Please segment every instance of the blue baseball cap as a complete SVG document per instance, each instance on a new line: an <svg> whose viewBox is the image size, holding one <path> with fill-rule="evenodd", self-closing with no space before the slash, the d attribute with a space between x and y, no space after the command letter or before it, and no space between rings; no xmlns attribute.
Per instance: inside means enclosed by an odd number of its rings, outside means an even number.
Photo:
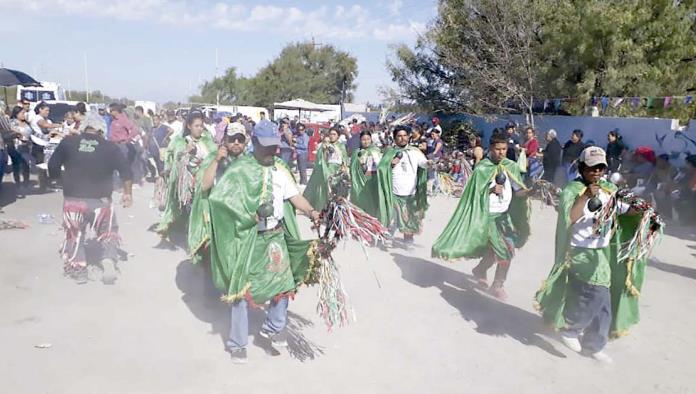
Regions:
<svg viewBox="0 0 696 394"><path fill-rule="evenodd" d="M254 141L263 146L276 146L281 144L281 138L278 132L278 126L274 123L268 120L262 120L256 124L253 129L253 135Z"/></svg>

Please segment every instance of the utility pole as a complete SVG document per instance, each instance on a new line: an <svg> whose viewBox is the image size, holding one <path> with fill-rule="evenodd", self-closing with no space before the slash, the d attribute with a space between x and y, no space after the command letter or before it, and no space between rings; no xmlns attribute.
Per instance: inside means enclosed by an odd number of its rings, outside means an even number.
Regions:
<svg viewBox="0 0 696 394"><path fill-rule="evenodd" d="M219 76L219 63L218 48L216 48L215 51L215 78L217 79ZM216 93L216 106L218 106L219 108L220 102L220 93L219 88Z"/></svg>
<svg viewBox="0 0 696 394"><path fill-rule="evenodd" d="M86 52L83 53L84 67L84 76L86 95L86 102L89 103L90 99L89 83L88 79L87 66L87 56Z"/></svg>

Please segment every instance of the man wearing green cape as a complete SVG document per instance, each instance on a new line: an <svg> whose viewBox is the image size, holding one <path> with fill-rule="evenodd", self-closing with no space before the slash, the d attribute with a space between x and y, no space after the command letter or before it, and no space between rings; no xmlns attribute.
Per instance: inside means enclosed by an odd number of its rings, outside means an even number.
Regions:
<svg viewBox="0 0 696 394"><path fill-rule="evenodd" d="M339 133L337 127L333 127L328 130L329 144L322 143L317 152L312 174L306 187L303 194L312 206L320 210L324 209L328 203L329 197L329 177L339 171L342 166L347 164L347 154L345 146L338 141L339 137Z"/></svg>
<svg viewBox="0 0 696 394"><path fill-rule="evenodd" d="M246 140L246 129L239 123L235 122L227 125L223 141L217 152L212 153L202 162L203 176L196 178L196 189L191 207L191 212L189 220L188 237L189 256L194 264L198 263L202 260L203 256L209 245L211 234L211 222L209 212L209 196L211 188L224 174L227 168L234 162L244 155Z"/></svg>
<svg viewBox="0 0 696 394"><path fill-rule="evenodd" d="M183 134L175 137L169 145L165 169L168 173L167 178L166 205L156 231L164 238L168 237L172 225L188 215L194 192L196 179L202 167L203 162L209 154L215 152L216 146L211 136L204 128L204 114L200 111L196 110L190 112L184 125Z"/></svg>
<svg viewBox="0 0 696 394"><path fill-rule="evenodd" d="M300 239L294 209L299 209L316 223L319 219L319 214L301 194L289 169L281 160L274 157L280 142L277 125L264 119L254 127L254 156L244 156L231 163L212 189L208 198L211 236L210 248L212 277L216 287L224 292L222 300L231 304L231 322L227 348L235 363L246 363L246 347L248 343L248 325L247 306L262 305L270 300L266 319L259 334L271 340L273 346L288 346L284 329L287 318L288 300L300 285L314 282L313 269L317 265L316 241L304 241Z"/></svg>
<svg viewBox="0 0 696 394"><path fill-rule="evenodd" d="M396 146L388 148L384 153L377 170L377 178L379 213L378 218L383 225L389 227L393 235L397 228L404 236L404 243L410 247L414 241L414 234L420 233L423 218L428 207L427 196L427 168L430 163L419 149L409 145L410 129L405 126L396 126L393 131L394 142Z"/></svg>
<svg viewBox="0 0 696 394"><path fill-rule="evenodd" d="M617 201L614 212L608 218L600 219L600 213L617 189L614 185L602 179L607 167L606 154L600 147L587 147L578 158L580 177L566 185L559 198L556 240L555 263L547 279L536 295L537 306L545 321L561 331L561 338L565 345L577 352L582 352L602 362L612 362L603 350L610 335L619 336L625 333L630 326L638 322L638 296L643 283L646 258L635 261L628 259L627 263L618 263L617 253L622 243L633 236L639 218L627 204Z"/></svg>
<svg viewBox="0 0 696 394"><path fill-rule="evenodd" d="M526 190L517 163L506 158L508 143L507 137L500 132L491 136L488 156L476 164L472 175L466 185L455 213L432 247L432 256L449 260L460 258L483 258L472 272L480 286L487 288L492 295L502 300L507 297L503 286L507 276L515 249L523 246L529 237L529 207ZM487 272L494 264L497 265L493 283L488 287Z"/></svg>
<svg viewBox="0 0 696 394"><path fill-rule="evenodd" d="M380 149L372 144L372 137L370 131L362 131L360 138L361 147L353 152L350 168L351 183L350 200L357 206L370 215L375 216L379 215L377 172L377 168L382 156Z"/></svg>

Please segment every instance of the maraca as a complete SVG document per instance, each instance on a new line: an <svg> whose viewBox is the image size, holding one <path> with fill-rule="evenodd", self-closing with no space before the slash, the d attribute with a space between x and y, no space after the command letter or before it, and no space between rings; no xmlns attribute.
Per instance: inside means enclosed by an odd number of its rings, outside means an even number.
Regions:
<svg viewBox="0 0 696 394"><path fill-rule="evenodd" d="M399 159L400 160L401 160L403 156L403 152L401 151L397 151L395 155L395 158Z"/></svg>
<svg viewBox="0 0 696 394"><path fill-rule="evenodd" d="M274 211L274 209L273 205L269 202L265 202L261 204L257 210L257 214L260 219L265 220L266 220L273 215Z"/></svg>
<svg viewBox="0 0 696 394"><path fill-rule="evenodd" d="M588 202L588 210L591 212L595 212L602 208L602 202L597 196L593 196Z"/></svg>

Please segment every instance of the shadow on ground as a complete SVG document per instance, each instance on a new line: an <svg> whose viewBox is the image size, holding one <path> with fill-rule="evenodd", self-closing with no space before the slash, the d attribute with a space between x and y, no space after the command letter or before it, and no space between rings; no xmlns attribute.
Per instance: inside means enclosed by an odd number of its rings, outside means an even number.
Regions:
<svg viewBox="0 0 696 394"><path fill-rule="evenodd" d="M696 269L692 268L686 267L665 263L653 258L649 261L648 266L662 271L682 276L688 278L696 280ZM691 254L695 257L696 255Z"/></svg>
<svg viewBox="0 0 696 394"><path fill-rule="evenodd" d="M438 287L444 300L457 309L465 320L474 322L478 333L495 336L508 336L525 345L535 346L556 357L565 358L566 356L555 348L552 344L539 335L546 334L553 335L545 327L540 316L511 305L501 302L481 293L476 290L476 284L471 276L445 267L427 260L393 253L394 260L401 270L404 279L420 287Z"/></svg>
<svg viewBox="0 0 696 394"><path fill-rule="evenodd" d="M197 319L209 323L211 327L210 335L219 335L223 346L227 338L229 326L229 307L224 303L220 301L220 292L213 286L208 262L196 265L185 259L177 266L176 282L177 286L183 293L182 300ZM307 339L302 332L305 328L313 326L314 322L288 310L288 317L286 329L288 336L288 352L290 356L302 362L314 359L318 356L324 354L324 348ZM280 355L278 351L270 345L270 341L262 337L258 333L265 318L264 310L249 307L249 331L254 337L252 343L261 348L269 355Z"/></svg>

